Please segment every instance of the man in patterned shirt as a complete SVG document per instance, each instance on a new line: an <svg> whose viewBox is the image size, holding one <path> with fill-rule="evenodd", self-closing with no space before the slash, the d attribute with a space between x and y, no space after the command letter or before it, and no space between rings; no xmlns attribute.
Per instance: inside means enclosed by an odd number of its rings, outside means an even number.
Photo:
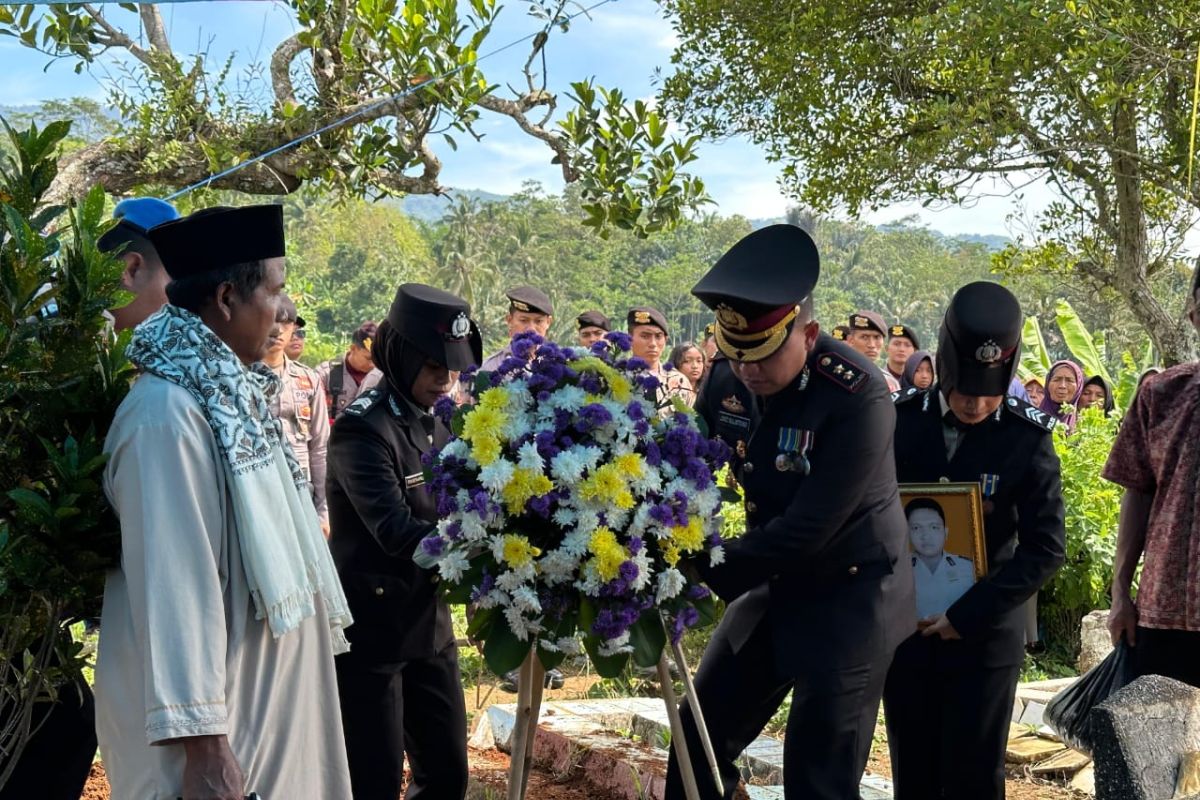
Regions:
<svg viewBox="0 0 1200 800"><path fill-rule="evenodd" d="M1102 476L1125 488L1120 518L1109 627L1114 643L1123 636L1132 647L1137 675L1159 674L1200 687L1200 493L1196 490L1200 479L1200 450L1197 440L1200 424L1200 361L1174 366L1143 386L1127 415ZM1200 264L1193 277L1188 313L1193 324L1200 330ZM1136 600L1131 597L1130 590L1138 560L1145 557Z"/></svg>

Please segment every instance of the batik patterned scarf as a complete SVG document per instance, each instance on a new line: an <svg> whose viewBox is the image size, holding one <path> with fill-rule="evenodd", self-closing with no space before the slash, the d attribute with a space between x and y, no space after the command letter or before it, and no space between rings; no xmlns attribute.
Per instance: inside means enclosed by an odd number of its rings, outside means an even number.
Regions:
<svg viewBox="0 0 1200 800"><path fill-rule="evenodd" d="M343 630L352 620L328 547L322 535L308 485L278 420L269 410L267 395L278 390L279 379L263 364L247 369L229 348L194 314L169 304L136 328L126 356L141 370L181 386L195 398L213 432L221 455L234 508L234 520L246 575L259 619L266 618L275 638L284 635L316 612L314 596L320 594L328 615L335 653L350 649Z"/></svg>

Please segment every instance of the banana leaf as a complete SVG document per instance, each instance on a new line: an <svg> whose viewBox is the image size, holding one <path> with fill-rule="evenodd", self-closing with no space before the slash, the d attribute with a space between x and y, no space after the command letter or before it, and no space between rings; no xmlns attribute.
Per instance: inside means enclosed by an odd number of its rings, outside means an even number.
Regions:
<svg viewBox="0 0 1200 800"><path fill-rule="evenodd" d="M1022 349L1020 361L1018 365L1018 375L1023 384L1035 378L1043 383L1051 363L1048 352L1036 317L1030 316L1025 321L1022 333Z"/></svg>
<svg viewBox="0 0 1200 800"><path fill-rule="evenodd" d="M1068 349L1076 361L1082 366L1086 376L1101 376L1111 387L1114 383L1105 365L1101 354L1092 335L1067 300L1059 300L1056 306L1056 321Z"/></svg>

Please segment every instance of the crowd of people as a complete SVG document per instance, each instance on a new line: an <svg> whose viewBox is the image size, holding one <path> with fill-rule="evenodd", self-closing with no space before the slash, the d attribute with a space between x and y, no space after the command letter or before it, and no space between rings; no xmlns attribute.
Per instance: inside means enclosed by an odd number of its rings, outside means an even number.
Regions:
<svg viewBox="0 0 1200 800"><path fill-rule="evenodd" d="M204 209L182 218L162 200L132 199L117 205L118 222L100 246L122 257L133 303L113 311L114 326L134 329L128 355L140 371L109 432L104 489L122 524L122 561L108 576L96 668L96 720L79 720L77 749L95 751L97 732L115 799L237 800L244 797L379 800L464 797L467 785L466 718L454 629L432 574L417 567L411 554L440 517L425 484L427 458L453 436L435 405L472 402L473 389L459 374L524 364L509 345L487 356L469 304L452 294L420 283L400 286L384 320L361 325L344 356L311 369L299 364L306 324L287 295L283 218L279 206ZM1023 313L1014 296L996 283L969 283L950 300L934 352L921 350L916 331L861 310L827 336L813 316L819 257L813 240L797 226L772 225L745 236L708 269L692 291L715 315L702 342L668 348L670 325L658 309L636 306L623 317L633 353L658 380L651 397L665 415L689 405L731 449L731 474L745 495L746 532L725 544L723 563L691 565L728 605L702 660L682 716L702 798L733 797L740 777L735 761L791 693L784 775L786 797L820 800L856 799L882 701L898 800L1004 798L1004 745L1026 638L1026 604L1065 561L1065 511L1052 431L1089 403L1111 410L1112 388L1065 361L1024 387L1016 378ZM1124 488L1110 628L1137 649L1136 668L1200 684L1200 560L1193 555L1200 515L1192 514L1200 456L1195 444L1199 364L1166 370L1137 394L1103 475ZM901 505L900 485L952 482L983 486L986 576L918 609L913 569L971 568L943 557L945 516L938 505ZM545 291L521 285L507 291L506 333L548 333L556 312ZM34 762L23 764L2 796L73 800L70 776ZM578 345L588 347L614 330L609 316L589 309L575 317ZM693 710L701 705L726 791L722 795L707 768ZM680 764L672 752L666 797L684 798ZM933 528L932 542L910 550L910 525ZM1200 326L1200 270L1190 297L1192 319ZM1142 556L1145 562L1136 599L1129 588Z"/></svg>

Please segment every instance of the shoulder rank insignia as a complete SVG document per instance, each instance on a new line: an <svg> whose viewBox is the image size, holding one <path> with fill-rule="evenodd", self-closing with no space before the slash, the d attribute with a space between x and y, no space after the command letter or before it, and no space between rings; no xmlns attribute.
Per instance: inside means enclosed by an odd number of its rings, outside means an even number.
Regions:
<svg viewBox="0 0 1200 800"><path fill-rule="evenodd" d="M1005 401L1005 406L1009 412L1031 424L1048 432L1052 432L1057 427L1059 422L1058 418L1018 398L1009 396Z"/></svg>
<svg viewBox="0 0 1200 800"><path fill-rule="evenodd" d="M818 357L816 367L818 372L836 384L852 393L857 392L868 380L868 373L852 362L835 353L827 352Z"/></svg>
<svg viewBox="0 0 1200 800"><path fill-rule="evenodd" d="M379 390L372 389L359 396L348 406L344 409L343 413L349 414L355 416L363 416L372 408L376 405L383 395Z"/></svg>
<svg viewBox="0 0 1200 800"><path fill-rule="evenodd" d="M897 404L909 401L915 398L923 392L915 387L911 387L897 391L891 394L892 401Z"/></svg>
<svg viewBox="0 0 1200 800"><path fill-rule="evenodd" d="M736 395L730 395L721 401L722 408L731 413L740 415L746 413L746 407Z"/></svg>

